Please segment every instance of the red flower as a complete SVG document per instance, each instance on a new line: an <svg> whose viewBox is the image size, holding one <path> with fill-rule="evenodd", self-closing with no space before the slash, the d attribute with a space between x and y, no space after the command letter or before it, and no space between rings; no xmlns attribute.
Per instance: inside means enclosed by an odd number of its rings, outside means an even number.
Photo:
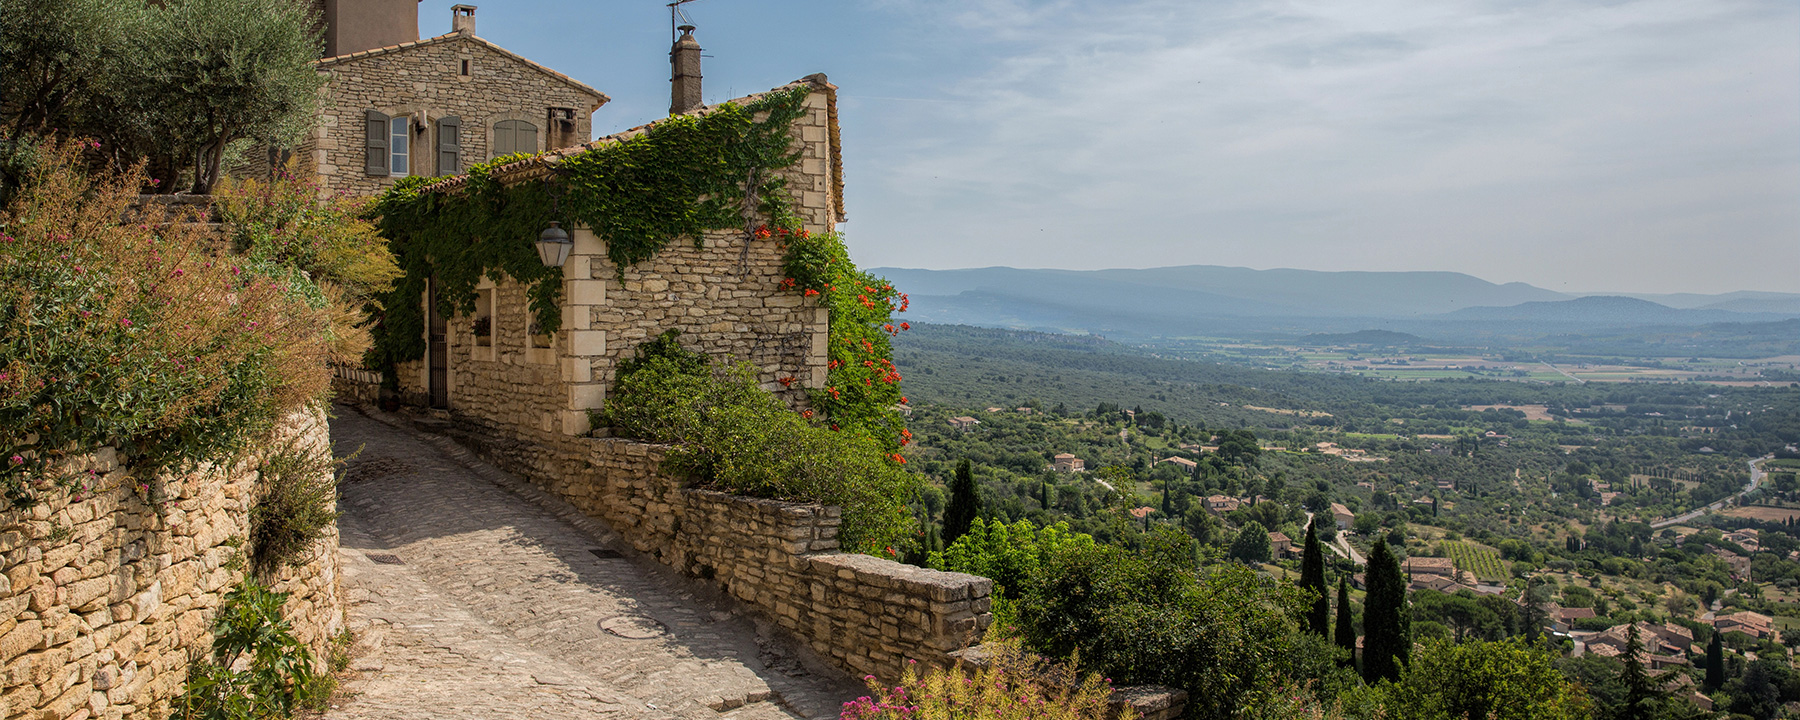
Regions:
<svg viewBox="0 0 1800 720"><path fill-rule="evenodd" d="M910 330L910 324L906 322L902 322L899 327L903 330Z"/></svg>
<svg viewBox="0 0 1800 720"><path fill-rule="evenodd" d="M805 419L811 419L814 415L814 410L808 409L802 412L802 417Z"/></svg>

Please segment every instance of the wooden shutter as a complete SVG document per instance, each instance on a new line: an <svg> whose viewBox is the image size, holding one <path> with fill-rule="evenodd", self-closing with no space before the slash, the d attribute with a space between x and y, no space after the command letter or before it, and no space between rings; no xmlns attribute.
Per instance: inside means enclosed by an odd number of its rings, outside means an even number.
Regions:
<svg viewBox="0 0 1800 720"><path fill-rule="evenodd" d="M500 157L511 153L513 145L512 140L512 121L503 121L493 125L490 144L490 156L495 157Z"/></svg>
<svg viewBox="0 0 1800 720"><path fill-rule="evenodd" d="M515 146L515 152L533 153L537 151L537 129L535 125L524 121L515 121L516 125Z"/></svg>
<svg viewBox="0 0 1800 720"><path fill-rule="evenodd" d="M372 176L390 176L390 163L388 138L390 117L382 112L368 109L365 113L366 137L366 159L365 166L366 174Z"/></svg>
<svg viewBox="0 0 1800 720"><path fill-rule="evenodd" d="M437 120L437 175L453 175L460 172L460 119L455 117L445 117Z"/></svg>

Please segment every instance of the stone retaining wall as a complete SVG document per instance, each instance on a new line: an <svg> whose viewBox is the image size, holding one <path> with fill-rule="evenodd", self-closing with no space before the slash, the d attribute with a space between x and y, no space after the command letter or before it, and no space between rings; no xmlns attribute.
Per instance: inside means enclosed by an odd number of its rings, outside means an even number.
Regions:
<svg viewBox="0 0 1800 720"><path fill-rule="evenodd" d="M516 431L452 411L451 422L434 427L476 451L484 460L522 476L606 524L632 545L629 549L697 579L710 582L792 636L822 659L851 674L898 678L908 660L939 664L950 662L949 654L977 643L990 621L991 579L926 569L875 557L840 552L837 536L842 514L835 507L757 499L689 487L660 471L664 447L611 438L575 438L549 430L520 437Z"/></svg>
<svg viewBox="0 0 1800 720"><path fill-rule="evenodd" d="M109 448L72 463L69 470L94 473L88 488L76 494L49 492L50 499L30 509L0 513L0 667L4 668L4 690L0 692L0 718L136 718L162 720L168 716L168 700L181 692L191 654L210 650L212 617L223 598L243 577L242 564L231 562L247 532L258 463L254 457L230 467L161 478L145 490ZM323 658L331 637L345 627L337 569L337 536L335 526L303 567L281 570L275 589L293 593L285 609L298 637ZM295 435L323 450L330 446L324 414L311 411L290 416L275 433L281 440Z"/></svg>

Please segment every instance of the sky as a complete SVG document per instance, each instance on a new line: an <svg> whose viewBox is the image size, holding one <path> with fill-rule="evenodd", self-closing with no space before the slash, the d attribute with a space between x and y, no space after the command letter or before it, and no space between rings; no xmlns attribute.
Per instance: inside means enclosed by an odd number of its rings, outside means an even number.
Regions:
<svg viewBox="0 0 1800 720"><path fill-rule="evenodd" d="M963 0L696 0L683 6L704 49L705 101L724 101L824 71L839 88L848 220L841 227L859 265L945 269L996 265L1082 269L1200 264L1324 270L1447 270L1567 292L1800 292L1800 3L1787 0ZM614 99L594 115L595 134L607 134L667 115L670 27L666 0L476 0L479 35L594 86ZM424 36L448 32L450 1L427 0L419 6Z"/></svg>

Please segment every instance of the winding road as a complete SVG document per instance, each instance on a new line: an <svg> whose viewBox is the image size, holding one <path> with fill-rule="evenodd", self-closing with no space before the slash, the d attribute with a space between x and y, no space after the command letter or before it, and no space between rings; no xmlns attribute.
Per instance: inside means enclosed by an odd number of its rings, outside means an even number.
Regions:
<svg viewBox="0 0 1800 720"><path fill-rule="evenodd" d="M1761 467L1761 463L1774 457L1769 455L1748 462L1751 472L1751 479L1742 491L1701 508L1673 517L1651 522L1651 529L1659 529L1687 522L1711 511L1719 510L1732 501L1754 490L1759 486L1766 474Z"/></svg>

